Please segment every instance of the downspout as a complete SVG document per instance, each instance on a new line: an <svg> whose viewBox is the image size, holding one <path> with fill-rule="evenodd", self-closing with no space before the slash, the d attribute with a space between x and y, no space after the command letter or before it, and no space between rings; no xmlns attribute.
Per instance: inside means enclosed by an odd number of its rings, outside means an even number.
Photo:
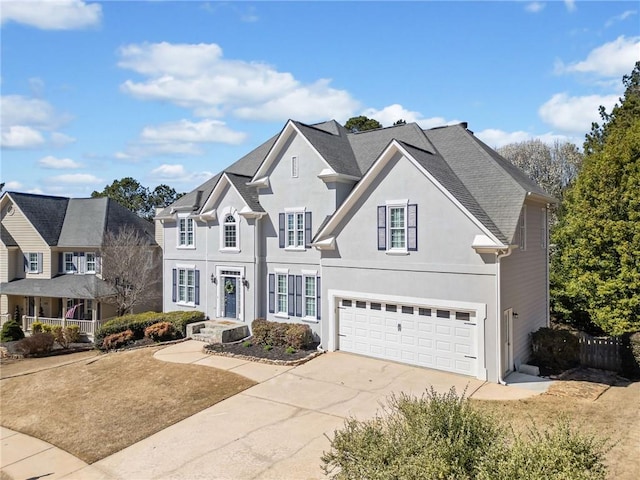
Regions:
<svg viewBox="0 0 640 480"><path fill-rule="evenodd" d="M506 383L502 377L502 366L501 362L502 344L502 340L501 335L502 331L501 327L502 321L501 294L501 273L500 260L509 256L512 252L512 248L507 248L507 250L496 250L496 315L497 323L496 321L497 345L496 351L497 367L497 379L499 384L506 385Z"/></svg>

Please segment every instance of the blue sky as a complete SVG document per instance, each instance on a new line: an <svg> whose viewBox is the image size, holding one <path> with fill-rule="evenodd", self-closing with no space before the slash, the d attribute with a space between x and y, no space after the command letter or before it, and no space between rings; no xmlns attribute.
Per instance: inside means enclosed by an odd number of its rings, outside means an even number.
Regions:
<svg viewBox="0 0 640 480"><path fill-rule="evenodd" d="M334 118L340 122L363 113L388 126L401 117L427 128L466 120L477 136L493 147L534 138L568 140L581 145L592 121L597 121L599 104L611 108L623 92L621 77L631 72L640 55L640 10L638 2L515 1L511 2L290 2L110 1L54 0L44 2L1 0L1 182L6 182L5 190L82 197L128 175L150 188L166 183L181 192L192 189L276 133L289 118L311 123Z"/></svg>

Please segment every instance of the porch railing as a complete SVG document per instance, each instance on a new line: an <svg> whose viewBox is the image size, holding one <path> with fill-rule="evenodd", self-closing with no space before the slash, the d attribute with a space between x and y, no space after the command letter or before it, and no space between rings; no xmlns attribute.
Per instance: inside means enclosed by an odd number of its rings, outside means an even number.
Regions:
<svg viewBox="0 0 640 480"><path fill-rule="evenodd" d="M100 320L83 320L60 318L41 317L27 316L23 316L23 330L26 332L31 332L32 328L31 327L35 321L52 326L60 326L64 328L71 325L78 325L80 334L85 334L92 340L99 327L108 321L108 319Z"/></svg>
<svg viewBox="0 0 640 480"><path fill-rule="evenodd" d="M10 320L12 317L11 315L7 313L8 314L0 314L0 327Z"/></svg>

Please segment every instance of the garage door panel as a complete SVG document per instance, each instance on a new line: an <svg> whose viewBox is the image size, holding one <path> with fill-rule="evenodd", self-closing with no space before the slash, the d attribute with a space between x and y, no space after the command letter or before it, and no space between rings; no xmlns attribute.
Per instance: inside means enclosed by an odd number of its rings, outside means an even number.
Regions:
<svg viewBox="0 0 640 480"><path fill-rule="evenodd" d="M339 308L339 349L380 358L470 375L474 375L476 367L476 324L467 320L471 317L465 313L461 314L454 309L445 310L427 306L416 306L396 304L387 305L382 301L373 303L366 301L351 300Z"/></svg>

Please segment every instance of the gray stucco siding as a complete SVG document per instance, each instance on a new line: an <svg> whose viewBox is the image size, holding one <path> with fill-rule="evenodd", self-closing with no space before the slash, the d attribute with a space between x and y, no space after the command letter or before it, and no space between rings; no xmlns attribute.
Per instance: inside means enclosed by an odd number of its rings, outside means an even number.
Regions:
<svg viewBox="0 0 640 480"><path fill-rule="evenodd" d="M526 250L522 251L517 247L510 256L501 260L501 311L511 308L519 315L513 319L513 359L516 364L526 362L530 356L530 333L547 324L548 314L548 308L547 289L548 285L547 268L547 249L542 247L542 223L544 216L545 205L533 202L527 202L526 216L527 230L527 241ZM518 239L516 234L516 244Z"/></svg>

